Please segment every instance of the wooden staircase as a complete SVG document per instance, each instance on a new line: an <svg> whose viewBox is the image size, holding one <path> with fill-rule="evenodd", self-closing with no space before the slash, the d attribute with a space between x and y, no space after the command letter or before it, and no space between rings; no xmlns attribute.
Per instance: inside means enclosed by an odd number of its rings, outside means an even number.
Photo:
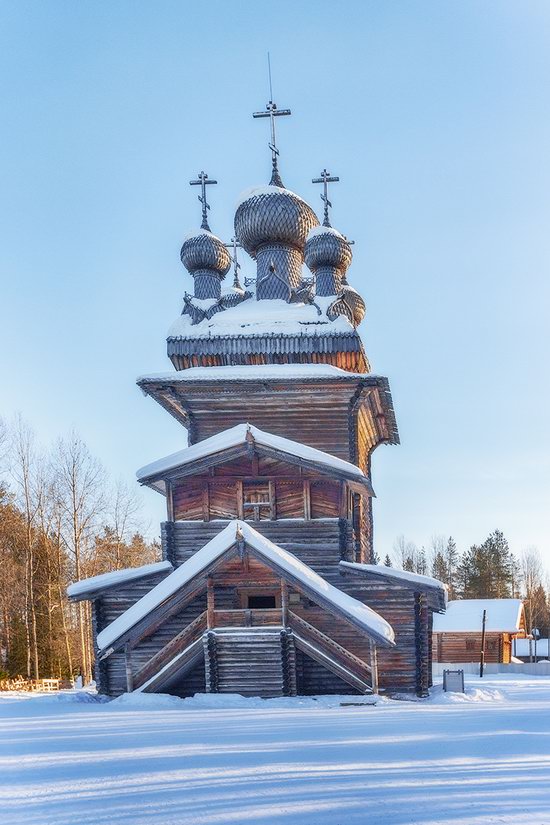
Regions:
<svg viewBox="0 0 550 825"><path fill-rule="evenodd" d="M348 684L363 693L374 693L372 667L294 613L289 611L288 616L288 622L296 647L339 677Z"/></svg>
<svg viewBox="0 0 550 825"><path fill-rule="evenodd" d="M206 671L206 692L236 693L246 696L272 697L296 694L296 680L295 653L292 634L280 627L268 628L244 628L223 628L209 631L203 635Z"/></svg>
<svg viewBox="0 0 550 825"><path fill-rule="evenodd" d="M296 648L362 693L377 692L376 679L376 662L368 664L293 612L286 611L286 626L232 626L207 629L207 613L202 613L144 665L132 678L133 688L147 692L158 692L168 688L174 679L179 679L192 669L204 655L207 692L236 693L246 696L272 697L297 694L296 660Z"/></svg>

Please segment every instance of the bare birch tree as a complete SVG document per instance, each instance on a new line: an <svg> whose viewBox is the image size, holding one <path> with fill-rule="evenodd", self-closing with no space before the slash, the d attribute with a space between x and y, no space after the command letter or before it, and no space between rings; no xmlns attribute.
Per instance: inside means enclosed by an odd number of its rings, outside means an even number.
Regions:
<svg viewBox="0 0 550 825"><path fill-rule="evenodd" d="M57 444L54 456L56 482L62 514L61 528L64 543L71 556L74 568L74 578L78 580L86 576L93 534L104 506L105 473L101 464L90 453L87 447L74 431L67 439L61 439ZM88 623L84 602L78 602L77 609L80 661L82 676L87 682L91 677L91 662L89 654Z"/></svg>

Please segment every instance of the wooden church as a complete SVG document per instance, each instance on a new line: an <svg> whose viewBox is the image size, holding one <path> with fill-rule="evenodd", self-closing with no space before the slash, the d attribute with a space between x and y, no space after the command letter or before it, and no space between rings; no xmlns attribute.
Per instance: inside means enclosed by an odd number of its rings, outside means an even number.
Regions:
<svg viewBox="0 0 550 825"><path fill-rule="evenodd" d="M446 594L440 582L373 564L371 457L378 445L399 443L388 379L372 374L357 327L365 315L365 302L345 277L353 255L348 239L330 225L327 184L335 179L325 170L315 182L323 184L324 219L321 226L313 209L300 197L284 187L279 174L274 136L275 115L285 113L270 102L262 115L271 117L272 176L270 184L244 192L235 211L233 244L224 244L208 227L207 174L190 183L201 185L202 226L185 237L180 258L195 282L193 295L185 295L183 312L170 329L166 344L175 372L139 378L138 386L186 427L189 447L140 469L137 480L166 498L166 520L162 525L162 561L145 567L119 570L76 583L68 589L72 600L91 600L96 650L96 679L100 691L114 696L126 691L163 692L184 697L199 692L227 692L258 696L337 693L406 692L426 695L431 681L431 615L445 610ZM240 246L256 263L256 277L241 285L236 251ZM232 284L223 284L233 264Z"/></svg>

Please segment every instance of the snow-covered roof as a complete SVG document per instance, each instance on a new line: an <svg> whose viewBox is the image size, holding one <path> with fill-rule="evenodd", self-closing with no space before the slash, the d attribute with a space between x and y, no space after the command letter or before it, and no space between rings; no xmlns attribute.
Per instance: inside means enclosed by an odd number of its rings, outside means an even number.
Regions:
<svg viewBox="0 0 550 825"><path fill-rule="evenodd" d="M442 582L429 576L396 569L383 565L365 564L341 561L340 566L344 568L355 569L366 573L370 573L411 583L438 589L446 593L447 591L446 585Z"/></svg>
<svg viewBox="0 0 550 825"><path fill-rule="evenodd" d="M162 561L133 568L127 568L101 574L81 580L72 584L67 587L67 593L70 598L80 597L89 594L106 589L110 589L141 578L164 572L168 572L173 570L172 564L168 561Z"/></svg>
<svg viewBox="0 0 550 825"><path fill-rule="evenodd" d="M453 600L448 603L446 614L434 616L433 631L442 633L447 632L454 633L481 632L483 612L486 609L486 632L495 632L516 633L522 628L523 608L522 600L516 599L478 599L468 600Z"/></svg>
<svg viewBox="0 0 550 825"><path fill-rule="evenodd" d="M289 303L281 299L256 301L253 297L227 309L201 321L197 324L193 324L190 315L180 315L171 326L168 332L168 338L202 338L250 335L275 335L282 334L303 336L354 333L354 327L345 316L338 316L335 320L331 320L323 313L319 314L318 309L313 304Z"/></svg>
<svg viewBox="0 0 550 825"><path fill-rule="evenodd" d="M364 564L351 562L339 561L340 568L343 573L349 572L379 579L385 579L391 582L398 583L417 592L421 592L426 595L429 608L434 611L442 611L446 609L447 601L447 587L440 581L431 577L399 570L384 565Z"/></svg>
<svg viewBox="0 0 550 825"><path fill-rule="evenodd" d="M184 465L242 444L246 444L250 437L258 445L272 448L287 454L292 455L313 463L320 464L346 475L370 487L367 477L359 467L335 456L284 437L268 433L248 423L244 423L235 426L141 468L137 473L138 480L142 482L146 479L155 477Z"/></svg>
<svg viewBox="0 0 550 825"><path fill-rule="evenodd" d="M333 586L292 554L270 541L244 521L233 520L202 548L110 624L98 636L97 642L101 651L107 649L133 627L214 563L241 538L265 559L297 581L310 593L313 599L317 596L330 603L344 616L383 644L391 645L395 642L393 628L383 617L367 606Z"/></svg>
<svg viewBox="0 0 550 825"><path fill-rule="evenodd" d="M248 380L255 381L279 379L284 380L333 379L344 379L355 380L363 378L377 378L369 373L352 373L328 364L263 364L255 365L195 367L182 370L144 375L137 377L137 383L166 383L171 384L185 382L213 380L222 381L237 381Z"/></svg>

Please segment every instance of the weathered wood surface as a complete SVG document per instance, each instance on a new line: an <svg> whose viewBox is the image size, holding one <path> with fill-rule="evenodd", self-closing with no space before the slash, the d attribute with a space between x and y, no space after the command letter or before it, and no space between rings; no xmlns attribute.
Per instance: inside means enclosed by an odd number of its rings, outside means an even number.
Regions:
<svg viewBox="0 0 550 825"><path fill-rule="evenodd" d="M296 679L287 672L293 660L289 659L288 641L284 640L285 633L278 629L269 630L247 629L242 629L208 632L204 637L204 646L206 666L206 688L208 692L233 693L266 697L281 696L292 692L290 683ZM284 661L285 655L289 660L286 664L286 674Z"/></svg>
<svg viewBox="0 0 550 825"><path fill-rule="evenodd" d="M479 633L433 633L433 650L434 662L453 663L479 662L481 650L481 629ZM511 634L487 632L485 640L485 663L510 663L512 652Z"/></svg>
<svg viewBox="0 0 550 825"><path fill-rule="evenodd" d="M371 451L380 443L398 443L399 439L387 380L379 376L366 376L358 378L326 381L321 379L296 381L284 381L275 379L252 381L200 381L169 385L147 380L140 382L140 386L190 430L190 443L195 443L226 428L247 421L271 433L288 437L361 465L366 461L365 452ZM358 436L365 442L362 457L356 457ZM363 406L366 418L357 419L357 413Z"/></svg>
<svg viewBox="0 0 550 825"><path fill-rule="evenodd" d="M206 617L206 611L204 611L190 623L144 664L135 675L133 679L134 688L138 688L146 682L167 664L177 655L181 653L190 645L202 636L207 624Z"/></svg>

